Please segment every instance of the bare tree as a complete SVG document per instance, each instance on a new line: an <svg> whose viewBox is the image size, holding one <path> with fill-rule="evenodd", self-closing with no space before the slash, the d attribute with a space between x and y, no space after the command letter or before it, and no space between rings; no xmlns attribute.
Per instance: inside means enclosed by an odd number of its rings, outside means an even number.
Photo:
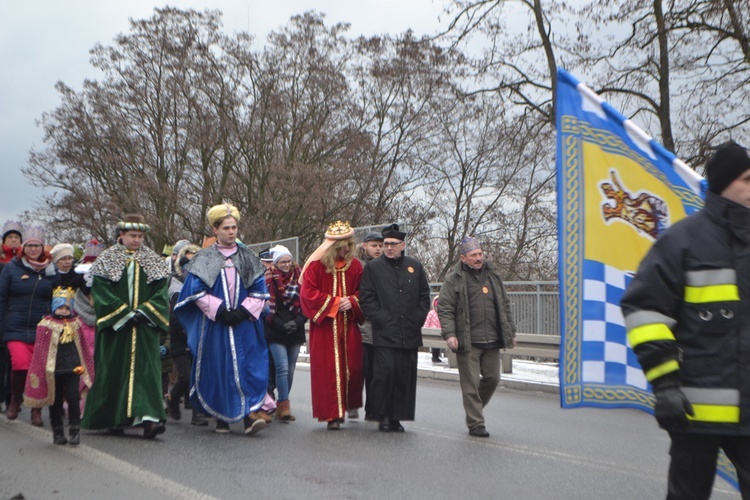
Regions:
<svg viewBox="0 0 750 500"><path fill-rule="evenodd" d="M85 81L82 92L76 92L61 82L57 86L62 102L61 106L41 118L47 150L32 152L29 165L24 172L31 180L58 190L56 194L48 197L45 216L49 225L56 228L79 227L106 241L111 241L107 228L125 212L140 212L154 222L152 236L157 246L184 236L187 229L195 235L196 226L186 221L197 219L182 195L192 192L181 188L195 178L192 162L216 148L210 136L194 137L211 118L219 113L200 106L199 87L205 89L213 75L204 70L216 64L215 54L219 53L227 38L220 33L219 12L200 12L157 8L153 17L142 21L131 21L131 34L118 36L113 46L97 45L92 51L92 64L104 74L103 82ZM214 79L213 88L222 85Z"/></svg>

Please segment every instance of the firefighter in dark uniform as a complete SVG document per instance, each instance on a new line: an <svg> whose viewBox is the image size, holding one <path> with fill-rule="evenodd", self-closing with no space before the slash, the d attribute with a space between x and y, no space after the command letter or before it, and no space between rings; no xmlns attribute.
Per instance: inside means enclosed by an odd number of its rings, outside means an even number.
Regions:
<svg viewBox="0 0 750 500"><path fill-rule="evenodd" d="M624 294L621 303L630 343L653 389L655 400L655 416L659 425L669 432L671 438L668 499L686 498L707 499L711 495L719 449L723 449L737 470L742 498L750 500L750 159L746 150L733 141L719 147L705 167L709 190L702 210L678 222L659 237L642 262L634 279Z"/></svg>

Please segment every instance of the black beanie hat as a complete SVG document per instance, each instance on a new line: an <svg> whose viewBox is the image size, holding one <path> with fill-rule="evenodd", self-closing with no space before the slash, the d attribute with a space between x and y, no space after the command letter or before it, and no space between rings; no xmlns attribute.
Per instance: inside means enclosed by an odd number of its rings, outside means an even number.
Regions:
<svg viewBox="0 0 750 500"><path fill-rule="evenodd" d="M750 169L750 159L747 152L744 148L732 140L718 147L715 154L708 161L705 168L705 173L708 183L709 191L720 195L725 189L730 184L739 177L746 171Z"/></svg>

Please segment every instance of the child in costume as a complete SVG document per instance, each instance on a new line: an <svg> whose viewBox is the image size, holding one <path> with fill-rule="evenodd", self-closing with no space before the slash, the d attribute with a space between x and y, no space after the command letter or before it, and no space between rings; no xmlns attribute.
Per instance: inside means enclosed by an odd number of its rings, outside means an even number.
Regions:
<svg viewBox="0 0 750 500"><path fill-rule="evenodd" d="M94 364L91 354L93 347L88 345L87 337L82 334L82 320L73 312L75 290L71 288L58 287L53 292L51 309L53 313L44 317L37 326L35 346L26 382L24 404L32 409L50 405L49 412L53 433L53 443L59 445L69 444L78 445L80 441L80 425L81 417L79 403L80 396L79 382L83 382L86 391L92 386L94 374ZM69 417L69 440L64 435L63 418L63 402L67 402Z"/></svg>

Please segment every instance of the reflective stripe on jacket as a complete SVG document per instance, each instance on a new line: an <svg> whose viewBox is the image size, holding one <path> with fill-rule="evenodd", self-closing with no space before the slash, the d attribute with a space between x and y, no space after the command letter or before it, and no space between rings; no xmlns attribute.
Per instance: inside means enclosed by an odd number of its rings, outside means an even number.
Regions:
<svg viewBox="0 0 750 500"><path fill-rule="evenodd" d="M621 301L629 341L649 381L655 386L677 383L692 404L695 413L687 432L750 435L750 210L712 193L707 194L705 209L677 223L659 238L645 257Z"/></svg>

